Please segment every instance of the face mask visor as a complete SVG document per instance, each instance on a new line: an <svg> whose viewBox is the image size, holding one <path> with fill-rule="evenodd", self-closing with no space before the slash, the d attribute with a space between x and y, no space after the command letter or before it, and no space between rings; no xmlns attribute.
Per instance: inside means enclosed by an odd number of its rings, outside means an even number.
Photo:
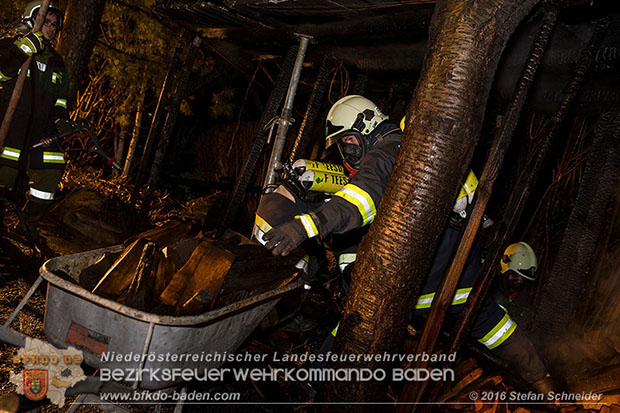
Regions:
<svg viewBox="0 0 620 413"><path fill-rule="evenodd" d="M337 146L345 164L347 164L353 169L359 169L359 166L366 152L364 143L365 143L363 136L358 132L352 131L348 131L340 136L337 142Z"/></svg>

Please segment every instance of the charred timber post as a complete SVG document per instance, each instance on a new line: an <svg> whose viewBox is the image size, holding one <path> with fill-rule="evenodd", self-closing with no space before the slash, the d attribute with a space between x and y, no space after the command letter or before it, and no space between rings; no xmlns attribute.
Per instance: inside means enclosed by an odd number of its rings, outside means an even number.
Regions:
<svg viewBox="0 0 620 413"><path fill-rule="evenodd" d="M280 169L281 163L281 157L289 128L291 124L293 104L303 65L308 43L311 37L304 35L300 35L299 47L284 106L281 117L278 121L278 127L270 159L267 169L267 173L263 187L264 193L268 193L273 192L276 179L276 170Z"/></svg>
<svg viewBox="0 0 620 413"><path fill-rule="evenodd" d="M298 48L296 44L289 49L283 62L282 67L266 105L260 120L258 131L246 158L241 172L230 197L224 215L220 221L215 237L219 239L230 226L235 217L240 206L248 186L253 175L267 139L269 130L268 125L275 116L286 93L288 81L292 72ZM206 226L206 219L202 226Z"/></svg>
<svg viewBox="0 0 620 413"><path fill-rule="evenodd" d="M588 69L591 65L607 30L608 20L604 19L598 23L587 46L582 51L579 65L573 77L563 92L563 98L555 114L545 127L545 139L537 155L530 163L526 169L530 171L515 188L508 203L507 212L503 219L505 229L500 232L501 236L495 242L494 248L489 252L487 265L499 262L502 255L503 249L511 238L541 168L542 164L548 153L562 122L566 116L571 104L576 97ZM495 268L487 267L485 273L495 271Z"/></svg>
<svg viewBox="0 0 620 413"><path fill-rule="evenodd" d="M357 76L354 82L352 90L352 94L357 95L364 95L367 86L368 80L368 73L366 72L362 72L357 75Z"/></svg>
<svg viewBox="0 0 620 413"><path fill-rule="evenodd" d="M22 66L19 75L17 79L2 122L0 126L0 148L3 148L12 120L15 111L21 96L27 73L33 57L28 57ZM43 0L35 21L33 32L40 31L43 25L44 20L47 15L47 11L50 1L51 0Z"/></svg>
<svg viewBox="0 0 620 413"><path fill-rule="evenodd" d="M589 275L597 242L606 219L608 207L617 188L620 159L618 148L620 144L620 111L616 109L601 116L597 128L591 150L588 156L573 209L570 214L562 239L560 247L537 308L532 330L540 337L550 337L561 333L571 322L583 302L580 298L583 292L585 280Z"/></svg>
<svg viewBox="0 0 620 413"><path fill-rule="evenodd" d="M477 198L470 221L478 218L477 213L484 211L505 156L533 81L541 62L557 19L557 9L545 13L542 24L533 42L522 72L510 106L507 110L498 133L493 141L489 158L483 171L477 191L482 196ZM464 314L459 320L454 330L453 340L448 354L456 353L468 335L473 322L484 299L495 273L495 261L488 261L487 267L492 271L486 271L473 288L467 300ZM428 396L428 400L435 400L441 387L441 382L432 383ZM423 392L424 385L422 384L418 393L418 400ZM426 326L432 326L430 316ZM497 244L503 252L503 244L498 244ZM458 251L463 247L459 244ZM476 226L480 223L476 221Z"/></svg>
<svg viewBox="0 0 620 413"><path fill-rule="evenodd" d="M333 56L327 55L323 60L318 73L317 77L304 118L299 131L298 136L293 145L289 158L289 162L292 163L296 160L306 156L308 144L318 115L320 114L324 96L327 89L329 79L328 78L330 72L333 66L335 60Z"/></svg>
<svg viewBox="0 0 620 413"><path fill-rule="evenodd" d="M168 113L163 127L161 136L153 161L146 192L141 207L143 213L150 203L150 199L161 174L162 165L167 152L170 141L178 116L183 98L186 96L192 67L199 47L202 41L200 37L196 35L193 40L190 46L182 69L179 78L176 90L172 100L170 109Z"/></svg>
<svg viewBox="0 0 620 413"><path fill-rule="evenodd" d="M499 60L509 38L517 26L539 1L533 0L516 2L508 0L439 0L436 4L429 32L429 47L416 89L407 110L406 125L400 150L372 226L360 245L342 321L332 351L337 354L397 354L406 330L407 316L412 309L430 265L429 259L438 244L442 229L469 165L482 124L486 103ZM357 383L329 382L327 398L331 401L367 401L384 400L385 383L368 381ZM334 363L334 367L390 368L393 364L379 360L345 363Z"/></svg>
<svg viewBox="0 0 620 413"><path fill-rule="evenodd" d="M185 46L186 41L184 31L180 35L171 59L160 93L157 105L155 111L148 134L136 176L135 185L131 198L132 204L137 197L140 189L144 182L148 167L151 162L151 158L156 135L159 131L162 116L166 100L173 81L174 75L178 70L180 66L180 57L181 52Z"/></svg>

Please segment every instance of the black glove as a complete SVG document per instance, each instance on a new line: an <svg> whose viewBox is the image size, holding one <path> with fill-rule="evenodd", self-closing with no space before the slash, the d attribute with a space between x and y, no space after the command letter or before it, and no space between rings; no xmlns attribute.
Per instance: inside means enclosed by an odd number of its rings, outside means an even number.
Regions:
<svg viewBox="0 0 620 413"><path fill-rule="evenodd" d="M263 236L263 239L267 241L265 247L272 252L273 255L279 255L286 256L296 248L304 241L308 238L305 230L302 224L299 220L295 219L275 227L274 227Z"/></svg>
<svg viewBox="0 0 620 413"><path fill-rule="evenodd" d="M76 133L80 131L81 129L80 125L77 122L66 119L61 118L56 121L56 128L59 134L63 135L64 134L70 134L74 132Z"/></svg>
<svg viewBox="0 0 620 413"><path fill-rule="evenodd" d="M40 31L36 32L31 32L23 37L18 39L14 43L22 52L29 56L41 52L44 48L43 39L43 33Z"/></svg>

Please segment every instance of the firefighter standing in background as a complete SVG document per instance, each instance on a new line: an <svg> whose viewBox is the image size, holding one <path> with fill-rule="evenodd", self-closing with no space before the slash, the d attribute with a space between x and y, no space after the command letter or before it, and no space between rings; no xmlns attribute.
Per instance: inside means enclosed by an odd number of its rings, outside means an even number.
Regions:
<svg viewBox="0 0 620 413"><path fill-rule="evenodd" d="M43 138L55 135L68 124L67 97L69 82L64 62L58 53L53 49L52 44L62 27L63 12L50 2L40 33L31 31L22 37L0 39L0 117L4 116L21 67L28 57L32 57L22 93L14 114L0 157L0 187L12 188L21 170L26 170L29 178L29 187L26 204L24 208L26 220L30 223L38 221L53 201L65 164L64 154L57 142L45 147L30 148ZM26 7L23 18L22 33L32 29L42 2L33 0Z"/></svg>
<svg viewBox="0 0 620 413"><path fill-rule="evenodd" d="M287 255L309 238L324 239L332 233L338 234L362 228L372 223L400 148L401 131L399 127L389 122L373 102L361 96L353 95L342 98L334 104L327 116L326 147L337 145L352 180L327 202L315 209L298 215L261 234L262 243L275 255ZM551 382L546 369L529 339L502 308L491 300L486 300L472 330L472 336L496 354L514 364L522 377L543 393L550 391ZM447 226L442 235L439 247L415 308L417 314L428 311L436 291L458 241L459 230L467 216L467 207L471 203L478 181L471 172L456 202ZM453 301L453 312L460 312L481 270L480 247L475 245L470 254ZM336 335L337 327L331 335Z"/></svg>

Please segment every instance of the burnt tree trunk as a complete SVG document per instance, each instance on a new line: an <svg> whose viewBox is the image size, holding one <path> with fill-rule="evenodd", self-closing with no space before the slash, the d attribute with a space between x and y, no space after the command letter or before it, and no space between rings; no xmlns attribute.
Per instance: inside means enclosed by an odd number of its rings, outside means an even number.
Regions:
<svg viewBox="0 0 620 413"><path fill-rule="evenodd" d="M582 307L581 296L583 292L584 282L589 273L596 243L602 231L608 208L617 188L617 182L620 171L620 112L610 112L603 115L599 123L592 149L589 155L574 208L569 218L561 246L538 307L532 329L540 338L560 333L573 319L578 308Z"/></svg>
<svg viewBox="0 0 620 413"><path fill-rule="evenodd" d="M58 51L63 57L68 71L70 75L70 97L74 96L81 82L87 77L88 69L88 65L92 52L94 46L99 34L99 29L102 16L105 6L107 0L70 0L65 13L64 26L60 36L58 47Z"/></svg>
<svg viewBox="0 0 620 413"><path fill-rule="evenodd" d="M123 166L122 176L129 176L130 171L133 159L141 133L142 121L144 110L144 105L147 88L147 83L145 78L140 89L136 110L136 114L132 136ZM120 157L116 158L120 160ZM122 151L120 155L122 156Z"/></svg>
<svg viewBox="0 0 620 413"><path fill-rule="evenodd" d="M191 71L199 46L202 41L197 34L191 43L181 70L175 92L171 102L169 111L166 117L164 124L154 157L147 184L147 188L143 197L143 202L141 206L141 212L147 212L153 193L161 175L164 161L178 116L180 111L180 107L183 99L187 94Z"/></svg>
<svg viewBox="0 0 620 413"><path fill-rule="evenodd" d="M429 45L420 79L407 113L407 125L401 149L374 223L361 245L342 322L335 342L335 352L347 354L396 354L403 337L407 319L420 286L426 275L441 232L468 167L480 129L491 84L502 51L511 33L537 2L533 0L518 2L506 0L456 0L437 2L431 25ZM381 399L382 384L370 382L349 383L329 382L328 395L329 400L366 401ZM374 360L367 362L358 362L359 367L377 368L390 366Z"/></svg>

